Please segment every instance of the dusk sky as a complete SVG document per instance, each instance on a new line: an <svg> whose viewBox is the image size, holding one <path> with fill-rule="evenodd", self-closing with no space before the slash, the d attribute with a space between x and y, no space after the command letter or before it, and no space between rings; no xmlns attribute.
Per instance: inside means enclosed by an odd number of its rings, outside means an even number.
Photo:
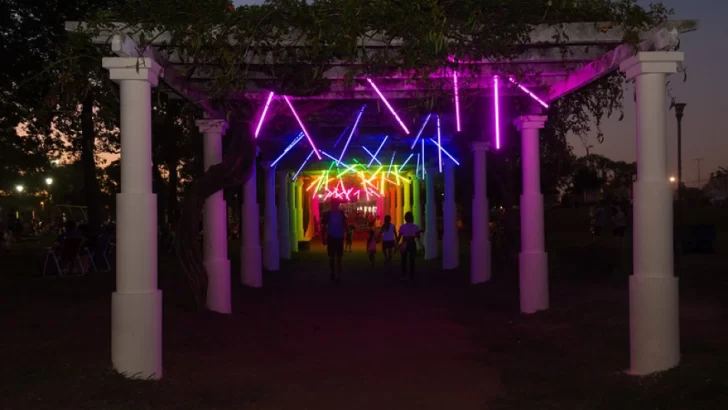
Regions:
<svg viewBox="0 0 728 410"><path fill-rule="evenodd" d="M681 74L670 76L670 93L680 102L687 103L683 124L683 180L689 185L698 181L698 170L695 158L704 158L701 164L701 179L705 181L708 175L719 166L728 166L728 127L720 120L728 107L725 101L728 90L728 76L723 74L728 62L724 40L728 38L728 25L724 20L728 15L728 0L663 0L663 5L676 11L671 19L700 19L699 30L682 36L680 51L684 52L688 77L685 83ZM595 133L585 142L593 146L591 152L607 156L616 160L635 161L635 117L632 85L628 85L625 95L625 115L622 121L617 121L618 113L611 119L606 120L602 127L605 136L603 144L596 142ZM667 118L668 158L670 171L676 175L677 164L676 153L676 121L673 111L669 111ZM573 136L569 139L577 155L585 155L585 147L580 138ZM260 4L263 0L235 0L235 4ZM640 5L646 6L657 1L639 0Z"/></svg>

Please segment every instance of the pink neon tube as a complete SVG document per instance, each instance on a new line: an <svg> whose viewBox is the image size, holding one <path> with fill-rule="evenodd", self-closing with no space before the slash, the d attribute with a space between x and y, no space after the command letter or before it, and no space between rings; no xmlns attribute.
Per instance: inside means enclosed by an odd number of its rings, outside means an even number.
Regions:
<svg viewBox="0 0 728 410"><path fill-rule="evenodd" d="M514 78L509 77L509 80L520 89L527 94L545 108L549 109L549 105L541 99L528 89L517 82L513 79Z"/></svg>
<svg viewBox="0 0 728 410"><path fill-rule="evenodd" d="M380 91L374 82L368 77L367 80L373 88L380 98L385 104L403 129L408 136L410 133L408 129L393 108L388 101Z"/></svg>
<svg viewBox="0 0 728 410"><path fill-rule="evenodd" d="M456 122L456 128L459 133L461 130L460 112L459 101L458 77L457 72L456 71L453 73L454 91L455 100Z"/></svg>
<svg viewBox="0 0 728 410"><path fill-rule="evenodd" d="M321 160L321 156L312 139L310 135L306 129L302 121L299 117L289 98L286 96L284 96L285 101L286 101L290 108L299 125L306 136L318 159Z"/></svg>
<svg viewBox="0 0 728 410"><path fill-rule="evenodd" d="M494 85L493 83L494 95L494 100L495 120L494 118L495 125L495 129L496 149L500 149L500 134L499 103L499 80L498 76L493 76Z"/></svg>
<svg viewBox="0 0 728 410"><path fill-rule="evenodd" d="M270 92L265 105L262 113L257 125L254 136L256 138L258 137L261 127L265 119L268 110L272 100L274 93Z"/></svg>

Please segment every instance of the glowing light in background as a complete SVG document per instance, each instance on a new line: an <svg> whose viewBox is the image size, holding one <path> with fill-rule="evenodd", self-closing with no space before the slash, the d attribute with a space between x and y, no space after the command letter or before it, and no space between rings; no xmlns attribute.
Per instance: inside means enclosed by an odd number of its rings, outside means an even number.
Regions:
<svg viewBox="0 0 728 410"><path fill-rule="evenodd" d="M511 77L509 77L510 82L517 86L519 88L527 94L545 108L549 109L549 105L537 96L531 91L517 82Z"/></svg>
<svg viewBox="0 0 728 410"><path fill-rule="evenodd" d="M425 177L425 147L424 140L425 139L421 140L421 145L422 165L422 178L424 181Z"/></svg>
<svg viewBox="0 0 728 410"><path fill-rule="evenodd" d="M460 164L450 153L441 146L438 142L433 139L431 139L429 140L438 147L440 151L441 152L445 153L455 164L459 166Z"/></svg>
<svg viewBox="0 0 728 410"><path fill-rule="evenodd" d="M458 77L457 72L453 72L453 76L454 94L455 101L456 123L456 128L459 133L461 130L460 113L459 100Z"/></svg>
<svg viewBox="0 0 728 410"><path fill-rule="evenodd" d="M259 119L255 132L254 137L257 138L259 134L260 130L265 118L273 97L275 93L271 92L269 94L262 113Z"/></svg>
<svg viewBox="0 0 728 410"><path fill-rule="evenodd" d="M413 157L414 153L411 153L407 158L398 168L398 172L402 172L401 171L406 164L407 164L409 160Z"/></svg>
<svg viewBox="0 0 728 410"><path fill-rule="evenodd" d="M381 150L385 143L388 138L388 136L385 136L381 143L379 147L370 161L367 166L367 168L371 167L372 162L374 161Z"/></svg>
<svg viewBox="0 0 728 410"><path fill-rule="evenodd" d="M293 114L306 137L319 160L321 160L321 156L318 151L310 135L306 129L302 121L298 115L290 100L287 96L283 96L285 100L289 106Z"/></svg>
<svg viewBox="0 0 728 410"><path fill-rule="evenodd" d="M416 164L415 177L418 178L419 178L420 159L420 155L418 152L417 157Z"/></svg>
<svg viewBox="0 0 728 410"><path fill-rule="evenodd" d="M361 119L363 113L367 105L363 105L350 132L344 147L342 150L341 154L338 161L337 162L337 166L338 166L342 159L356 130Z"/></svg>
<svg viewBox="0 0 728 410"><path fill-rule="evenodd" d="M396 153L396 151L393 151L389 166L388 171L386 175L386 177L390 177L389 176L391 172L394 160Z"/></svg>
<svg viewBox="0 0 728 410"><path fill-rule="evenodd" d="M277 159L271 164L271 168L275 166L304 136L304 132L300 132L296 138L288 145Z"/></svg>
<svg viewBox="0 0 728 410"><path fill-rule="evenodd" d="M380 91L374 82L368 77L367 80L378 95L393 115L408 136L410 133L408 129L393 108L388 101Z"/></svg>
<svg viewBox="0 0 728 410"><path fill-rule="evenodd" d="M428 114L419 131L411 147L413 150L416 145L428 122L429 121L432 114L430 114L432 113Z"/></svg>
<svg viewBox="0 0 728 410"><path fill-rule="evenodd" d="M294 181L298 178L297 177L304 167L311 157L315 152L313 149L301 165L295 174L292 178L293 182Z"/></svg>
<svg viewBox="0 0 728 410"><path fill-rule="evenodd" d="M362 149L369 154L371 158L379 164L381 165L381 162L376 158L375 154L371 153L366 147L362 146Z"/></svg>
<svg viewBox="0 0 728 410"><path fill-rule="evenodd" d="M494 76L493 79L494 100L495 120L494 118L495 127L496 149L500 149L500 136L499 99L499 80L498 76Z"/></svg>
<svg viewBox="0 0 728 410"><path fill-rule="evenodd" d="M437 119L437 140L439 164L439 172L442 173L443 171L442 153L441 138L440 116L438 114Z"/></svg>

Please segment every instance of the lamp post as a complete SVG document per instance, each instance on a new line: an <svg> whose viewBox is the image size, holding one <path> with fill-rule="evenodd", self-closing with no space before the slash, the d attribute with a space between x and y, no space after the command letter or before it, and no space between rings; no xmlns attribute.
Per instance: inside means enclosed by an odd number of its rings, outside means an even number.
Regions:
<svg viewBox="0 0 728 410"><path fill-rule="evenodd" d="M675 113L677 121L677 172L677 194L676 194L678 201L681 197L680 192L681 192L682 178L681 153L682 121L684 110L686 103L674 103Z"/></svg>

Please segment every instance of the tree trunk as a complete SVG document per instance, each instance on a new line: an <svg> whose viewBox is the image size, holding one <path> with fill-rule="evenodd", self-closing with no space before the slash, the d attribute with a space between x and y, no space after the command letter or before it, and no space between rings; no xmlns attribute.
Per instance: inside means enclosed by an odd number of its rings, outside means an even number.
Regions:
<svg viewBox="0 0 728 410"><path fill-rule="evenodd" d="M92 93L88 93L82 104L81 123L81 130L82 144L81 159L83 168L85 201L87 208L89 235L96 235L99 231L102 222L100 196L100 190L96 172L95 153L95 125L93 116L94 100Z"/></svg>

